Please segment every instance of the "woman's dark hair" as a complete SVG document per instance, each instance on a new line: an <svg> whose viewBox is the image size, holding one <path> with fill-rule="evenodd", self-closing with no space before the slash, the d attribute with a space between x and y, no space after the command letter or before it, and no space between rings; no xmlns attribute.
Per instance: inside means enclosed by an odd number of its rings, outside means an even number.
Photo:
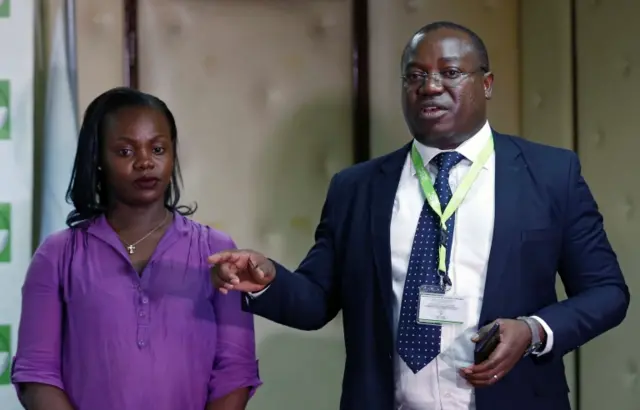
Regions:
<svg viewBox="0 0 640 410"><path fill-rule="evenodd" d="M92 101L86 110L79 134L78 142L74 164L69 185L66 194L66 201L74 206L74 210L68 215L66 222L70 228L84 221L92 219L106 213L109 201L103 179L98 169L102 159L103 141L105 134L105 125L108 118L123 108L145 107L157 110L165 116L170 126L171 138L174 155L174 164L171 180L164 197L165 206L168 210L178 212L183 215L192 215L198 207L179 205L182 180L181 172L177 153L178 143L177 129L174 116L163 101L156 97L127 87L118 87L105 92Z"/></svg>

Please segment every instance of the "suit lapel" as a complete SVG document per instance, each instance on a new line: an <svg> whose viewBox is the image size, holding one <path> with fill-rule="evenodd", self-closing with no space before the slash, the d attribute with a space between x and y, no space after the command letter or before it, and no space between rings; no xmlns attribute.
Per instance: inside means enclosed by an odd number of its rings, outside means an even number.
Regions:
<svg viewBox="0 0 640 410"><path fill-rule="evenodd" d="M518 200L520 192L522 171L525 166L520 157L520 150L511 138L493 131L495 148L495 210L494 231L488 265L484 296L479 325L482 326L500 315L502 298L500 289L503 284L503 276L507 270L507 261L512 254L511 247L519 241L519 234L516 223L517 219Z"/></svg>
<svg viewBox="0 0 640 410"><path fill-rule="evenodd" d="M371 236L373 240L373 248L375 265L383 303L389 326L392 327L392 287L390 241L390 229L393 206L398 184L407 155L411 146L411 142L384 159L371 181L372 198L371 205Z"/></svg>

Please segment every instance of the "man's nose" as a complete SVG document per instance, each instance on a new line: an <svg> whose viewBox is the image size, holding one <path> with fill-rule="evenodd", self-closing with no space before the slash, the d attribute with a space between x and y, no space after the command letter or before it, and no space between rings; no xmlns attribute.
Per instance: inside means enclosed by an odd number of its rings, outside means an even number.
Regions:
<svg viewBox="0 0 640 410"><path fill-rule="evenodd" d="M431 74L424 77L422 84L418 89L418 93L426 95L434 94L438 94L443 92L443 87L442 80L440 76L436 74Z"/></svg>

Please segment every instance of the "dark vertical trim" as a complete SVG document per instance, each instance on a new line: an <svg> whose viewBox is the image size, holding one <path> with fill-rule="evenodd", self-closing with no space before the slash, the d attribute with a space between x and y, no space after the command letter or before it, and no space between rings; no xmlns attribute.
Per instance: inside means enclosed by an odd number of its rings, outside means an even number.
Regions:
<svg viewBox="0 0 640 410"><path fill-rule="evenodd" d="M33 136L33 170L41 170L44 165L44 124L48 67L46 55L48 50L47 43L47 33L51 33L52 29L47 18L47 12L51 13L50 4L43 2L36 2L34 18L35 27L34 34L34 43L35 57L34 61L33 114L34 131ZM43 178L42 172L35 171L33 175L33 184L32 193L33 197L31 218L32 222L32 243L31 254L40 246L40 240L42 224L42 218Z"/></svg>
<svg viewBox="0 0 640 410"><path fill-rule="evenodd" d="M125 0L124 23L124 85L137 89L139 88L138 39L137 25L138 4L138 0Z"/></svg>
<svg viewBox="0 0 640 410"><path fill-rule="evenodd" d="M577 13L576 9L577 7L576 0L571 0L571 46L572 94L573 131L573 145L574 151L578 152L579 148L579 140L578 136L579 132L579 122L578 109L579 104L578 97L579 93L578 68L578 54Z"/></svg>
<svg viewBox="0 0 640 410"><path fill-rule="evenodd" d="M353 116L352 121L353 143L353 161L357 163L370 159L370 110L369 87L369 41L368 0L352 0L352 11L353 47L352 51L353 89Z"/></svg>
<svg viewBox="0 0 640 410"><path fill-rule="evenodd" d="M67 75L71 90L71 95L73 110L73 112L80 113L79 106L78 68L77 49L77 35L76 0L65 0L64 6L65 18L65 48L67 60ZM76 126L79 126L78 120L76 117Z"/></svg>
<svg viewBox="0 0 640 410"><path fill-rule="evenodd" d="M574 151L579 155L579 111L579 100L578 61L577 16L577 4L576 0L571 0L571 55L572 87L572 106L573 140L572 142ZM581 394L582 379L581 376L581 351L579 347L575 352L575 360L574 364L575 378L575 398L576 410L581 410L582 399Z"/></svg>

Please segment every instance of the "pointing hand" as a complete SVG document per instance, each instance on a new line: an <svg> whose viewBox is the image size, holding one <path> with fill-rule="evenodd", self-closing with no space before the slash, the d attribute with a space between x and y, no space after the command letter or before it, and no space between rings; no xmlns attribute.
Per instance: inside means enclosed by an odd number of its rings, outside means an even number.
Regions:
<svg viewBox="0 0 640 410"><path fill-rule="evenodd" d="M233 250L220 252L213 255L208 258L208 262L212 265L211 275L214 287L224 294L231 290L235 290L249 293L258 292L264 289L275 278L275 267L273 263L263 255L257 252L250 250Z"/></svg>

